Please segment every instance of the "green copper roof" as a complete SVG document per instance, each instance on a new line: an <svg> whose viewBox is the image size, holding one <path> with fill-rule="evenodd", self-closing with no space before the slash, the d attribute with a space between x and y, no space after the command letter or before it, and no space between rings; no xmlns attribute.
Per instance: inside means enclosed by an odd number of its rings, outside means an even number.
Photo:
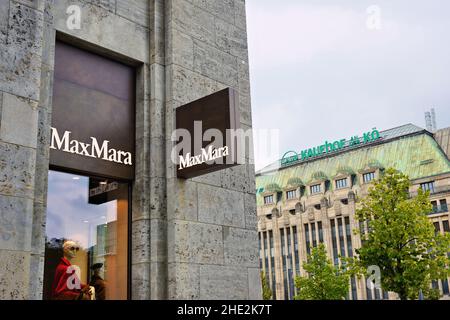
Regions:
<svg viewBox="0 0 450 320"><path fill-rule="evenodd" d="M398 128L387 130L391 132L395 130L399 134L381 143L347 151L342 153L306 162L302 162L292 166L273 171L264 170L257 173L256 180L257 191L269 185L275 184L282 188L287 187L293 177L307 183L324 176L331 178L344 171L350 173L356 173L368 167L379 167L384 168L393 167L408 175L411 180L450 172L450 162L434 139L424 130L413 130L415 126L406 125ZM258 191L257 201L260 206L262 201Z"/></svg>

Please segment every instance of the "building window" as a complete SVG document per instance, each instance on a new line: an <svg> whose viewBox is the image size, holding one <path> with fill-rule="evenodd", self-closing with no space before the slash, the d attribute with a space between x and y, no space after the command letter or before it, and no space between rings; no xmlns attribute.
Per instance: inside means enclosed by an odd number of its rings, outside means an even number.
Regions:
<svg viewBox="0 0 450 320"><path fill-rule="evenodd" d="M353 186L355 186L357 183L357 176L356 174L352 174L351 177L351 181Z"/></svg>
<svg viewBox="0 0 450 320"><path fill-rule="evenodd" d="M301 186L300 189L300 196L304 196L305 194L306 187L305 186Z"/></svg>
<svg viewBox="0 0 450 320"><path fill-rule="evenodd" d="M95 298L95 300L123 300L128 298L128 224L130 212L129 201L129 184L101 178L88 177L49 170L48 179L47 214L45 253L43 299L55 299L70 300ZM90 297L80 291L86 286L91 286L95 288L95 295ZM69 279L74 279L75 287L70 287Z"/></svg>
<svg viewBox="0 0 450 320"><path fill-rule="evenodd" d="M276 300L276 284L275 265L275 261L274 246L273 237L273 233L270 229L269 234L270 252L271 260L271 264L272 284L272 299L275 300Z"/></svg>
<svg viewBox="0 0 450 320"><path fill-rule="evenodd" d="M320 222L317 222L318 228L319 239L319 243L323 243L324 242L323 235L322 222L318 221Z"/></svg>
<svg viewBox="0 0 450 320"><path fill-rule="evenodd" d="M341 189L347 187L347 179L345 178L343 179L339 179L335 181L336 185L336 189Z"/></svg>
<svg viewBox="0 0 450 320"><path fill-rule="evenodd" d="M300 275L299 261L298 244L297 231L297 227L295 226L293 226L293 230L294 248L294 254L296 271L296 275Z"/></svg>
<svg viewBox="0 0 450 320"><path fill-rule="evenodd" d="M446 199L442 199L438 202L440 202L440 210L443 212L448 212L448 208L447 204Z"/></svg>
<svg viewBox="0 0 450 320"><path fill-rule="evenodd" d="M273 195L268 195L270 196L265 196L264 199L264 204L273 204L273 199L274 199Z"/></svg>
<svg viewBox="0 0 450 320"><path fill-rule="evenodd" d="M288 200L296 198L296 190L289 190L291 191L287 191L286 196L287 194L287 198Z"/></svg>
<svg viewBox="0 0 450 320"><path fill-rule="evenodd" d="M432 209L432 213L436 213L438 212L438 208L437 201L431 201Z"/></svg>
<svg viewBox="0 0 450 320"><path fill-rule="evenodd" d="M343 227L342 218L338 218L337 220L338 226L338 230L340 246L340 252L341 256L346 256L345 247Z"/></svg>
<svg viewBox="0 0 450 320"><path fill-rule="evenodd" d="M263 232L263 236L264 252L264 267L267 277L269 274L269 246L267 240L267 232Z"/></svg>
<svg viewBox="0 0 450 320"><path fill-rule="evenodd" d="M435 232L436 234L440 233L440 227L439 222L434 222L433 224L435 228Z"/></svg>
<svg viewBox="0 0 450 320"><path fill-rule="evenodd" d="M367 284L367 283L365 280L364 282L366 286L366 292L367 300L373 300L372 293L372 291Z"/></svg>
<svg viewBox="0 0 450 320"><path fill-rule="evenodd" d="M313 247L316 247L317 245L316 228L315 223L311 223L311 229L312 239Z"/></svg>
<svg viewBox="0 0 450 320"><path fill-rule="evenodd" d="M310 239L309 226L308 224L304 224L305 232L305 240L307 255L310 255Z"/></svg>
<svg viewBox="0 0 450 320"><path fill-rule="evenodd" d="M357 294L356 281L355 277L353 277L355 276L351 277L351 286L352 296L352 300L357 300L358 298Z"/></svg>
<svg viewBox="0 0 450 320"><path fill-rule="evenodd" d="M443 224L443 228L444 232L450 232L449 222L448 220L444 220L442 222Z"/></svg>
<svg viewBox="0 0 450 320"><path fill-rule="evenodd" d="M281 239L281 246L282 254L281 254L283 270L282 271L283 282L284 290L284 299L288 301L288 289L287 270L286 261L287 259L285 239L284 229L280 229Z"/></svg>
<svg viewBox="0 0 450 320"><path fill-rule="evenodd" d="M439 213L448 212L448 208L447 204L446 199L442 199L438 202L437 200L431 201L432 209L432 214Z"/></svg>
<svg viewBox="0 0 450 320"><path fill-rule="evenodd" d="M294 286L293 271L292 273L293 265L292 254L291 239L291 235L290 228L286 228L287 238L287 273L289 289L289 299L292 300L294 294L293 290Z"/></svg>
<svg viewBox="0 0 450 320"><path fill-rule="evenodd" d="M424 191L430 191L430 193L433 193L434 191L434 181L430 181L432 182L421 183L420 186L420 188Z"/></svg>
<svg viewBox="0 0 450 320"><path fill-rule="evenodd" d="M344 222L345 220L346 238L347 244L347 248L348 256L351 257L353 256L353 252L351 234L351 230L349 217L345 217Z"/></svg>
<svg viewBox="0 0 450 320"><path fill-rule="evenodd" d="M325 184L325 192L329 191L330 189L331 184L330 181L326 180L324 184Z"/></svg>
<svg viewBox="0 0 450 320"><path fill-rule="evenodd" d="M263 253L261 243L262 243L261 236L262 238L262 233L259 233L258 236L258 244L260 257L259 258L260 270L262 271L266 271L263 268L263 262L262 264L263 258Z"/></svg>
<svg viewBox="0 0 450 320"><path fill-rule="evenodd" d="M371 172L363 174L363 182L366 183L367 183L375 179L375 172Z"/></svg>
<svg viewBox="0 0 450 320"><path fill-rule="evenodd" d="M311 195L312 194L316 194L321 192L321 184L316 184L318 185L314 185L310 186Z"/></svg>
<svg viewBox="0 0 450 320"><path fill-rule="evenodd" d="M334 264L337 265L338 265L339 261L338 252L337 240L336 233L336 229L335 220L333 219L331 219L331 226L332 240L333 252Z"/></svg>
<svg viewBox="0 0 450 320"><path fill-rule="evenodd" d="M441 281L443 294L446 295L448 295L450 293L448 281L449 280L445 279Z"/></svg>

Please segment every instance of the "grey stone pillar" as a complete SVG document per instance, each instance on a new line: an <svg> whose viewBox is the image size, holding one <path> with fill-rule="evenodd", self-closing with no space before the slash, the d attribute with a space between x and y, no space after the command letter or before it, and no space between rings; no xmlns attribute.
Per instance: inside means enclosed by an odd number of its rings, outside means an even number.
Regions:
<svg viewBox="0 0 450 320"><path fill-rule="evenodd" d="M42 207L44 197L41 190L36 190L36 185L41 178L35 174L38 169L37 160L46 155L39 149L40 143L38 136L38 122L46 118L45 109L41 104L41 72L43 43L44 13L43 1L1 1L0 6L0 166L0 299L28 299L34 297L34 288L30 288L30 283L36 278L40 277L39 263L41 250L33 237L42 224L33 214Z"/></svg>
<svg viewBox="0 0 450 320"><path fill-rule="evenodd" d="M253 165L243 165L190 180L180 180L176 178L175 168L170 162L167 167L168 243L169 299L261 299L258 259L258 240L256 226L254 171ZM168 0L166 4L166 111L167 139L174 126L174 111L177 107L226 87L232 87L240 93L241 125L246 129L251 127L251 115L249 85L247 43L245 19L245 5L243 0L223 0L202 1ZM167 140L167 151L170 155L173 144Z"/></svg>

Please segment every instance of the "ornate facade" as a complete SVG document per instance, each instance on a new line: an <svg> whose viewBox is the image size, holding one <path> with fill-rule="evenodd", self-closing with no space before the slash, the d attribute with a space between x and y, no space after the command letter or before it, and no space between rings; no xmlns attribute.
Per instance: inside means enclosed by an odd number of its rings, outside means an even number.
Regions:
<svg viewBox="0 0 450 320"><path fill-rule="evenodd" d="M301 160L282 166L276 163L259 171L256 176L258 228L259 232L260 267L265 273L276 299L292 299L295 294L294 277L299 274L304 275L302 266L311 248L321 242L325 244L329 258L337 265L339 255L350 256L355 255L355 249L361 246L361 238L352 231L359 227L354 215L358 204L357 199L366 195L373 179L378 179L385 169L393 167L408 175L412 182L410 192L413 196L419 188L429 189L433 210L429 215L438 232L449 232L449 213L447 205L450 201L450 164L446 147L442 147L431 133L413 125L409 124L381 132L379 140L363 145L345 147L337 152L306 160ZM348 299L394 299L397 295L376 289L367 288L365 279L355 278L351 280ZM432 284L448 296L449 292L449 278ZM445 136L445 132L438 132L439 137Z"/></svg>

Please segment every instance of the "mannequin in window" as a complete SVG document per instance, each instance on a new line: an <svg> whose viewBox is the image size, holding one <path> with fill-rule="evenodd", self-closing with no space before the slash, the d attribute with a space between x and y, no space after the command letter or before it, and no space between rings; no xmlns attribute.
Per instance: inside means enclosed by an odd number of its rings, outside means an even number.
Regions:
<svg viewBox="0 0 450 320"><path fill-rule="evenodd" d="M56 269L55 275L52 287L52 293L53 299L60 300L91 300L91 294L93 293L90 287L84 284L82 284L76 271L78 267L71 264L71 261L76 257L79 247L75 241L64 241L63 248L63 255Z"/></svg>
<svg viewBox="0 0 450 320"><path fill-rule="evenodd" d="M106 290L106 284L100 273L103 266L103 264L101 263L96 263L90 268L92 269L94 273L91 278L89 285L94 287L95 289L95 294L96 300L105 300Z"/></svg>

